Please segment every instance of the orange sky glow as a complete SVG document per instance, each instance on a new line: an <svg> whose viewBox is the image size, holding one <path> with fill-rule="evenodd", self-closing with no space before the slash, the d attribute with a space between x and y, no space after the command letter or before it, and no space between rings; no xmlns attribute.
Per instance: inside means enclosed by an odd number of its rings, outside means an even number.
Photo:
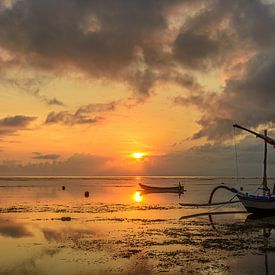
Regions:
<svg viewBox="0 0 275 275"><path fill-rule="evenodd" d="M268 125L272 134L274 124L273 90L274 60L274 30L268 27L274 24L273 1L256 1L251 7L236 0L231 6L218 1L148 1L115 4L104 2L79 3L75 1L48 2L29 0L5 0L0 3L0 99L0 175L42 175L46 174L105 175L213 174L233 174L226 149L232 145L232 124L237 122L249 127L261 130ZM240 145L253 147L253 142L246 135L236 139ZM61 19L57 12L61 7L64 12ZM243 16L236 15L237 8Z"/></svg>

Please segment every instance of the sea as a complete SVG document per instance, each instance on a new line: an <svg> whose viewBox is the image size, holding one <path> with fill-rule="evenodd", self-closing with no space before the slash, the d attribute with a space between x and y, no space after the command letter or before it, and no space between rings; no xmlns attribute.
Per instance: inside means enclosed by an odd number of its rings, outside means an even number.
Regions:
<svg viewBox="0 0 275 275"><path fill-rule="evenodd" d="M0 274L136 274L275 274L275 217L258 218L246 212L240 203L208 207L194 206L182 206L178 203L207 203L211 192L217 186L222 185L238 188L243 187L244 192L257 192L262 180L258 178L203 177L171 177L167 176L151 177L120 177L0 177ZM140 188L139 183L155 186L172 186L183 185L186 190L183 194L171 193L146 193ZM221 188L214 194L213 201L218 202L234 199L234 194ZM269 179L270 188L275 183L275 179Z"/></svg>

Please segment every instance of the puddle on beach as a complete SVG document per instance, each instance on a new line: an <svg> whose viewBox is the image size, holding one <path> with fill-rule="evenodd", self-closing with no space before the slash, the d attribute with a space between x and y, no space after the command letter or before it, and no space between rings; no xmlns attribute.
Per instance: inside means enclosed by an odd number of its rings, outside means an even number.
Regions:
<svg viewBox="0 0 275 275"><path fill-rule="evenodd" d="M0 274L158 274L162 272L169 274L262 274L275 273L275 217L258 219L244 212L241 205L236 204L225 207L213 207L209 209L192 207L180 208L178 202L205 202L214 186L220 183L222 179L185 179L185 186L188 191L180 197L176 194L144 194L139 190L138 182L165 185L169 183L178 183L179 179L144 178L110 179L80 179L38 180L0 180L0 189ZM218 212L227 211L232 214L199 216L187 219L181 218L188 215L210 211ZM230 199L231 194L220 191L215 199L220 200ZM257 180L250 181L252 188L257 187ZM84 197L85 191L89 191L90 197ZM64 191L61 186L67 186Z"/></svg>

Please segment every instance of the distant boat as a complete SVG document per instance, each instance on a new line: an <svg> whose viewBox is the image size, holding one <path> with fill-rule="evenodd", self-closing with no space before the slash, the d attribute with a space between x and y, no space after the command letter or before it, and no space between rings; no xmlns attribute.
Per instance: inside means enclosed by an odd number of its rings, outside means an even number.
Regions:
<svg viewBox="0 0 275 275"><path fill-rule="evenodd" d="M185 192L184 186L182 186L179 182L179 185L177 186L168 186L164 187L156 186L151 186L140 183L139 182L139 186L144 190L148 192L157 193L180 193L180 194Z"/></svg>
<svg viewBox="0 0 275 275"><path fill-rule="evenodd" d="M238 190L234 188L231 188L231 192L236 193L236 195L239 199L248 212L262 215L266 215L275 214L275 195L274 191L275 189L274 187L272 193L267 185L267 172L266 174L267 166L267 143L268 143L274 146L275 144L275 140L267 135L267 130L265 130L264 135L257 133L242 126L235 124L234 123L233 127L241 129L255 135L255 136L264 140L265 141L264 154L264 173L262 182L262 186L258 189L262 191L262 195L254 195L243 192Z"/></svg>

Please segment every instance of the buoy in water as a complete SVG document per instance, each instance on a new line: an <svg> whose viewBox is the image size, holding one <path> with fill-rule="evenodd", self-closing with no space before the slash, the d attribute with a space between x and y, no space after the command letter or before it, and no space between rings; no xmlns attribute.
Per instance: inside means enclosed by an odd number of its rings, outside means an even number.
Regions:
<svg viewBox="0 0 275 275"><path fill-rule="evenodd" d="M87 190L84 194L84 195L87 199L89 196L89 192Z"/></svg>
<svg viewBox="0 0 275 275"><path fill-rule="evenodd" d="M61 221L71 221L71 217L61 217Z"/></svg>

